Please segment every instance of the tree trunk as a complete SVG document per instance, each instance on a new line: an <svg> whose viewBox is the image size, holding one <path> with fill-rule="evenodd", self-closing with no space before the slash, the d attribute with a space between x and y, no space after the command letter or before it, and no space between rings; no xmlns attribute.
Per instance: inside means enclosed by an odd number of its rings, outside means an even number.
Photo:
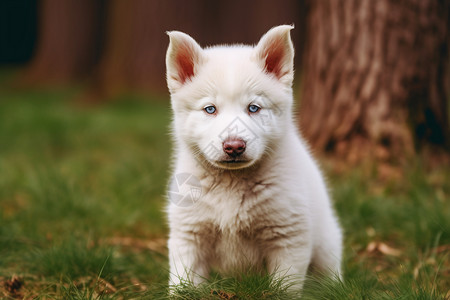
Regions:
<svg viewBox="0 0 450 300"><path fill-rule="evenodd" d="M22 81L29 84L42 84L65 83L83 78L91 69L99 55L99 50L101 38L100 26L102 1L98 0L43 0L40 5L40 22L38 32L38 45L34 56L30 64L23 74Z"/></svg>
<svg viewBox="0 0 450 300"><path fill-rule="evenodd" d="M447 100L445 89L445 75L448 51L447 44L449 5L447 1L423 0L400 1L388 0L323 0L310 2L310 10L307 21L307 36L304 63L300 117L301 129L315 149L335 152L352 160L358 160L368 155L383 159L400 157L427 143L448 147L449 135Z"/></svg>

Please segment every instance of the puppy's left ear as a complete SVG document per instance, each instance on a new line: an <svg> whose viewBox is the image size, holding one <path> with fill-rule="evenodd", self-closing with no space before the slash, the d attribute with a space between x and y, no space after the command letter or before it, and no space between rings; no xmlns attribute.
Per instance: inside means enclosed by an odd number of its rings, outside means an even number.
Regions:
<svg viewBox="0 0 450 300"><path fill-rule="evenodd" d="M260 40L255 48L257 61L258 60L266 73L271 74L284 84L291 85L293 78L293 70L294 48L290 36L290 31L295 27L290 25L282 25L270 29Z"/></svg>

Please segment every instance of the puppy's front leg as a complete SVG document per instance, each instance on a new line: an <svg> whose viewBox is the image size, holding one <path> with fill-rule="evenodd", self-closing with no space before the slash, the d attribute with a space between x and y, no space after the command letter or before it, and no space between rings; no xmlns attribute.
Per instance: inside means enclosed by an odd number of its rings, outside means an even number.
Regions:
<svg viewBox="0 0 450 300"><path fill-rule="evenodd" d="M302 289L303 283L309 267L311 259L311 246L308 244L295 247L294 245L285 244L290 246L283 246L272 248L268 253L266 257L268 272L275 275L275 280L281 279L285 277L289 282L293 282L292 288L299 291Z"/></svg>
<svg viewBox="0 0 450 300"><path fill-rule="evenodd" d="M208 276L209 270L207 262L199 246L195 241L188 238L171 237L168 242L169 252L170 276L169 285L178 285L182 281L189 281L196 285L200 284Z"/></svg>

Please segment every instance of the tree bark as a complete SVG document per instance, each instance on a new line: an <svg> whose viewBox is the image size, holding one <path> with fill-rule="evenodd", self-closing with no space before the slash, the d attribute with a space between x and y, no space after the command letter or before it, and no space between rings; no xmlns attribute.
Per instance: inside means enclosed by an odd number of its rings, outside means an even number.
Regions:
<svg viewBox="0 0 450 300"><path fill-rule="evenodd" d="M445 147L449 145L449 130L445 76L448 54L448 19L449 1L421 0L402 1L386 0L323 0L310 2L310 10L307 21L307 36L304 60L300 122L302 131L315 149L335 152L352 160L359 160L368 154L383 159L401 157L428 143Z"/></svg>
<svg viewBox="0 0 450 300"><path fill-rule="evenodd" d="M73 80L78 80L87 75L99 56L101 39L101 15L102 1L98 0L42 0L40 7L40 22L38 32L38 44L33 59L23 74L22 81L28 84L44 84L67 83Z"/></svg>

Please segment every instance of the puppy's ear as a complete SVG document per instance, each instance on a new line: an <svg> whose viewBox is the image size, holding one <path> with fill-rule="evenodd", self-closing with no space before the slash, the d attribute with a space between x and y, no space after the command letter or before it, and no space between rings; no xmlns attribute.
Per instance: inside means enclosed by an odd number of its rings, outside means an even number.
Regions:
<svg viewBox="0 0 450 300"><path fill-rule="evenodd" d="M260 40L255 49L256 53L256 57L259 61L265 72L274 76L282 82L288 85L292 84L293 76L293 70L294 48L290 36L290 30L294 28L292 25L282 25L270 29Z"/></svg>
<svg viewBox="0 0 450 300"><path fill-rule="evenodd" d="M195 76L199 66L203 61L203 51L202 49L193 38L186 34L178 31L166 32L169 35L170 41L166 56L167 81L169 90L174 91L182 86L194 76Z"/></svg>

